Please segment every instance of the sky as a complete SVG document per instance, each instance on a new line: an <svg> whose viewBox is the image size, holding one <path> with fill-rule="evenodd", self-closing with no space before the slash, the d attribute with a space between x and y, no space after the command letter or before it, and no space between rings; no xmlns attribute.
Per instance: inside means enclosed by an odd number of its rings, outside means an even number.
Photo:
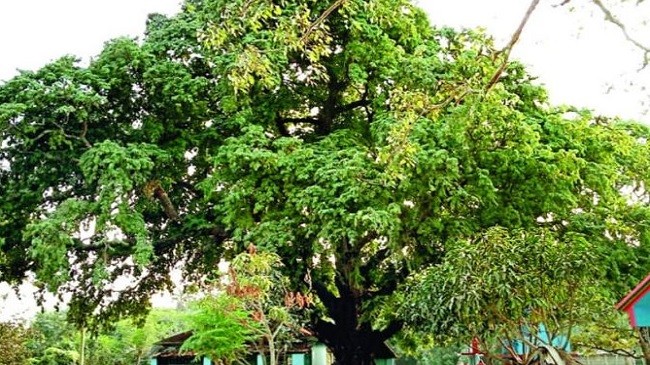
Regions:
<svg viewBox="0 0 650 365"><path fill-rule="evenodd" d="M512 56L528 65L531 71L549 89L552 102L591 108L601 113L650 122L647 110L648 94L640 90L650 83L650 69L637 73L643 55L625 41L620 30L604 21L597 8L587 0L574 0L565 6L557 7L561 0L542 0L523 33ZM34 70L65 54L77 55L86 61L99 52L104 42L118 36L140 36L143 30L147 14L153 12L172 14L179 9L180 0L0 0L0 80L7 80L17 73L16 69ZM529 3L525 0L415 0L430 16L434 24L461 27L485 27L503 46L517 26ZM620 8L620 1L608 0L617 4L617 14L630 26L634 35L650 45L650 33L647 28L632 29L634 25L643 23L643 14L650 14L650 2L644 2L637 8L634 1L626 1L627 7Z"/></svg>
<svg viewBox="0 0 650 365"><path fill-rule="evenodd" d="M620 29L604 21L601 12L587 0L573 0L566 6L555 6L562 0L542 0L529 22L511 57L522 61L542 84L546 85L552 102L591 108L602 114L637 120L650 124L650 116L647 112L650 93L644 91L650 84L650 70L637 71L644 55L624 39ZM59 57L68 54L76 55L86 62L100 51L105 41L120 36L140 37L143 32L147 14L154 12L171 15L180 9L180 0L0 0L0 80L7 80L16 75L17 69L34 70ZM505 45L518 25L529 3L525 0L417 0L418 5L425 9L434 24L458 27L482 27L495 37L497 45ZM8 287L0 285L0 320L17 317L31 317L36 311L31 288L26 286L21 289L21 301ZM642 27L644 14L650 14L650 2L644 2L637 9L633 0L616 8L618 16L630 27L630 33L650 46L650 32ZM165 299L158 299L157 304L164 304Z"/></svg>

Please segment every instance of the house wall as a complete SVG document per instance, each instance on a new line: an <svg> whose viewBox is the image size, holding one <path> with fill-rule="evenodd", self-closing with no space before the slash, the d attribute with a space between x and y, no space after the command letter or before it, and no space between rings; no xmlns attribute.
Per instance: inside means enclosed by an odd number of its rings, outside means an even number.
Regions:
<svg viewBox="0 0 650 365"><path fill-rule="evenodd" d="M551 345L556 348L562 349L569 352L571 351L571 346L566 336L559 335L551 339L548 332L543 324L540 324L536 335L529 334L527 340L535 344L540 345ZM528 353L530 350L529 346L525 344L523 340L512 340L513 345L512 346L515 353L520 354Z"/></svg>
<svg viewBox="0 0 650 365"><path fill-rule="evenodd" d="M331 360L329 359L327 346L321 343L317 343L312 346L311 353L311 365L331 365Z"/></svg>
<svg viewBox="0 0 650 365"><path fill-rule="evenodd" d="M160 359L154 357L150 359L149 365L154 365L177 364L192 364L209 365L213 365L209 358L203 357L200 362L196 362L194 357L183 356L181 357L167 357Z"/></svg>
<svg viewBox="0 0 650 365"><path fill-rule="evenodd" d="M395 365L395 360L394 358L391 358L387 359L375 359L375 365Z"/></svg>
<svg viewBox="0 0 650 365"><path fill-rule="evenodd" d="M650 327L650 293L646 293L643 297L638 300L633 306L634 322L634 327Z"/></svg>
<svg viewBox="0 0 650 365"><path fill-rule="evenodd" d="M310 356L309 354L297 353L291 353L290 356L291 365L307 365L305 360L306 356Z"/></svg>
<svg viewBox="0 0 650 365"><path fill-rule="evenodd" d="M327 346L321 343L315 343L311 348L310 353L288 353L291 365L332 365L334 359L332 354L327 347ZM395 365L395 359L375 359L375 365ZM254 360L254 365L266 365L267 363L262 354L256 354ZM201 365L213 365L212 361L205 356L202 360ZM149 365L162 365L160 361L156 358L151 358ZM164 363L170 360L163 360Z"/></svg>

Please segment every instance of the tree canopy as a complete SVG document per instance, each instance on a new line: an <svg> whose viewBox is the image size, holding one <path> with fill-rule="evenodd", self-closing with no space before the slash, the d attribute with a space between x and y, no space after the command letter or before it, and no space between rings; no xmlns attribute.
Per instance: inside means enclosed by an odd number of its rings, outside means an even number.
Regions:
<svg viewBox="0 0 650 365"><path fill-rule="evenodd" d="M547 238L568 250L588 242L594 265L604 269L603 284L620 292L648 271L649 217L647 183L650 164L646 126L598 117L587 111L549 105L544 91L519 63L508 61L484 33L431 27L425 14L407 0L268 1L264 0L187 0L179 14L172 17L150 15L144 40L120 39L110 41L88 66L80 66L72 56L63 57L35 72L24 72L0 86L0 238L0 280L18 282L32 271L43 290L72 294L70 316L85 325L90 315L100 321L121 315L135 315L146 309L153 292L171 287L170 270L180 267L188 280L200 283L215 276L219 259L231 259L251 244L280 256L293 291L313 291L320 305L310 326L342 364L369 363L385 341L413 320L394 309L404 302L408 280L425 269L445 274L445 258L458 245L486 243L480 239L496 229L511 237ZM557 256L568 266L577 255Z"/></svg>

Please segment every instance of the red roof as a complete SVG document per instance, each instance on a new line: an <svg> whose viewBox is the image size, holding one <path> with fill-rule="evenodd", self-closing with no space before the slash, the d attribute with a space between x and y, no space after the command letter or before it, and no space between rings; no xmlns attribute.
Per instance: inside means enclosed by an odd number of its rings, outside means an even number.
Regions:
<svg viewBox="0 0 650 365"><path fill-rule="evenodd" d="M616 304L616 309L626 311L645 295L650 289L650 273L633 289L621 300Z"/></svg>

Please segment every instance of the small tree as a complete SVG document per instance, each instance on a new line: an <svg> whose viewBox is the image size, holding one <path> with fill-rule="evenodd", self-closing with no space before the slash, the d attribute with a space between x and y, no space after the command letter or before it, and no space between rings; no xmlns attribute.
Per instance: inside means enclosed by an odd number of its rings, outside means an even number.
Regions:
<svg viewBox="0 0 650 365"><path fill-rule="evenodd" d="M467 344L476 339L487 363L507 359L516 364L529 364L538 358L539 345L553 345L562 357L569 358L565 352L574 332L582 325L591 323L613 313L608 300L597 286L600 270L592 265L596 258L592 245L579 235L564 234L543 229L536 232L511 231L496 227L474 239L451 243L444 261L420 274L413 288L413 293L405 305L410 320L419 324L424 331L431 331L438 341L458 341ZM587 334L584 330L581 335L584 339Z"/></svg>
<svg viewBox="0 0 650 365"><path fill-rule="evenodd" d="M226 295L219 295L212 297L208 297L198 301L193 306L194 311L190 317L190 321L193 334L183 345L182 350L191 350L197 354L207 356L213 359L219 359L227 363L244 360L247 352L247 343L253 340L257 325L243 308L241 301L237 298Z"/></svg>
<svg viewBox="0 0 650 365"><path fill-rule="evenodd" d="M251 348L261 355L268 352L270 365L276 365L281 355L294 339L300 327L298 314L293 309L307 307L312 301L308 295L287 291L287 280L279 271L282 265L279 256L269 253L258 253L251 247L248 253L242 253L235 257L226 273L221 275L217 285L218 294L204 298L196 303L195 310L191 317L193 336L184 344L183 349L187 350L229 363L235 361L245 362L246 355Z"/></svg>

